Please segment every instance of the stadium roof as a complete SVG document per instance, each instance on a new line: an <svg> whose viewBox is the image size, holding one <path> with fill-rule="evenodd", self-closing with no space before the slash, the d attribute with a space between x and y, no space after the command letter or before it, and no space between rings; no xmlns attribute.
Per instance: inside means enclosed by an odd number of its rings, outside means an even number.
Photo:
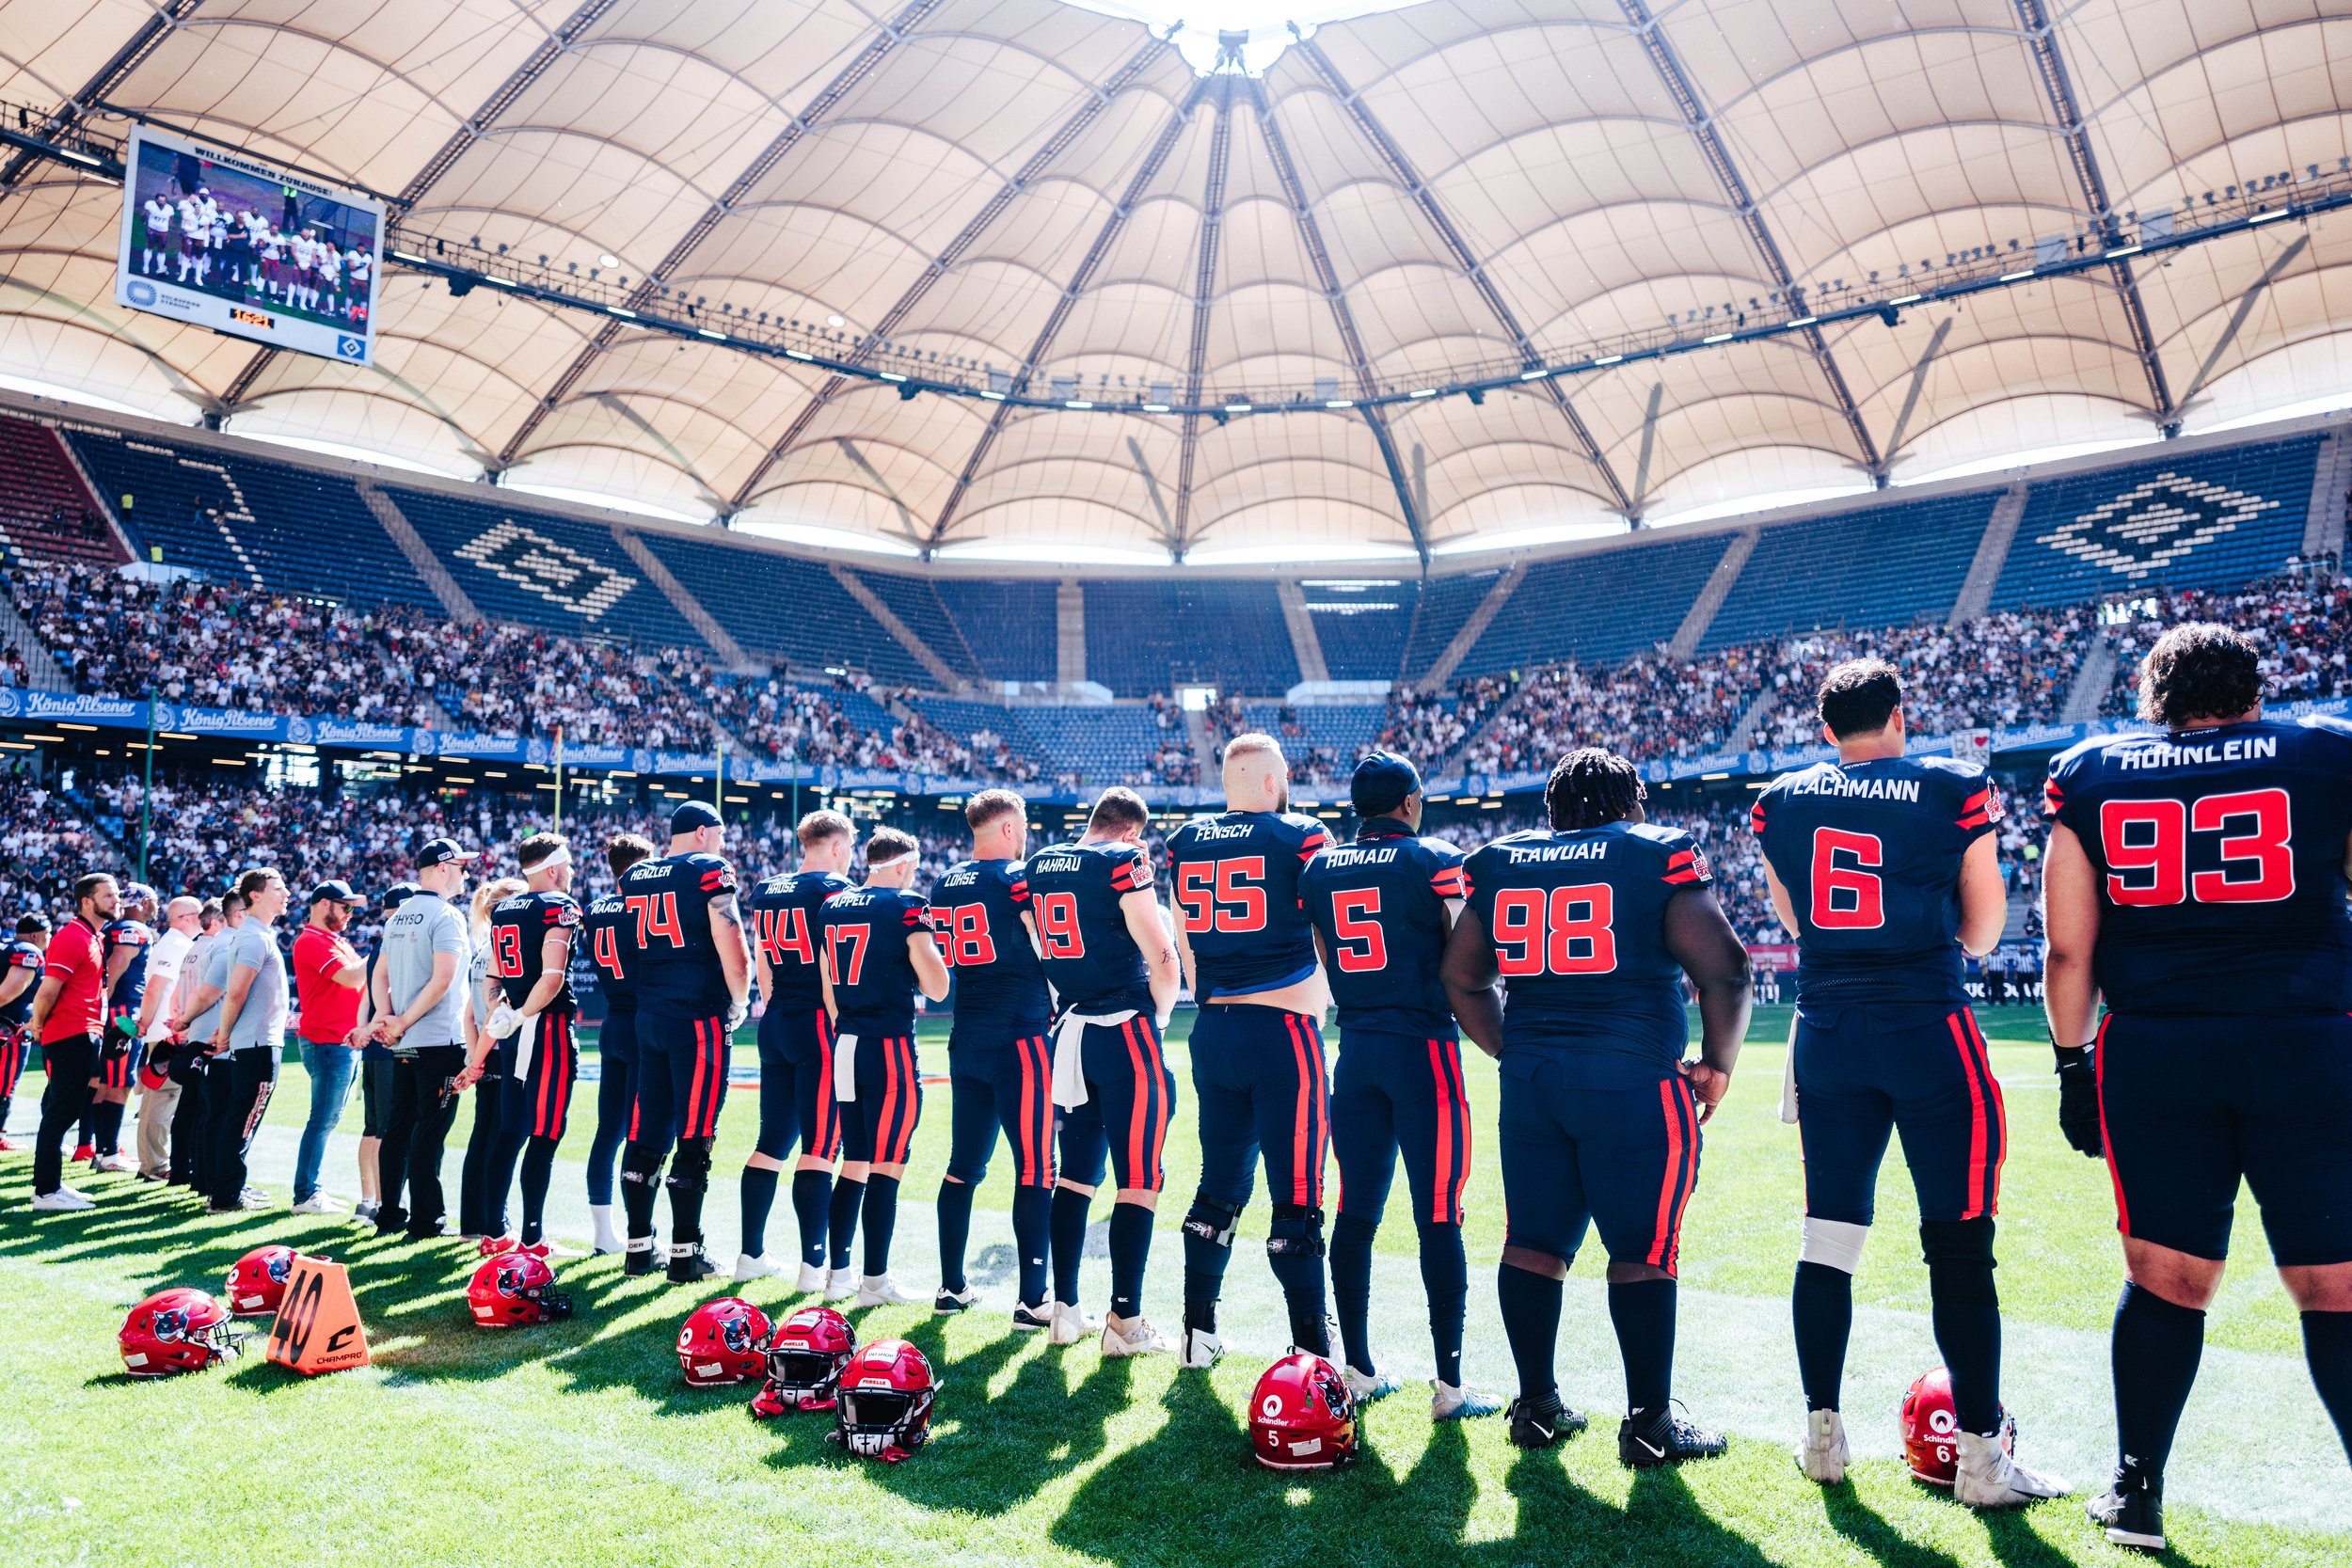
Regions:
<svg viewBox="0 0 2352 1568"><path fill-rule="evenodd" d="M0 97L42 126L123 131L132 116L397 198L404 240L524 260L713 322L800 334L830 357L1015 395L904 396L910 387L397 269L384 277L374 370L264 350L112 304L120 190L60 163L14 159L0 201L0 379L263 436L307 440L824 542L1010 560L1339 560L1520 543L1924 475L2020 453L2240 420L2352 392L2344 215L2251 227L2158 256L2099 258L2270 193L2344 178L2352 22L2299 0L1429 0L1220 5L1215 27L1177 26L1174 0L911 0L894 8L814 0L0 0ZM1608 362L1609 345L1723 333L1705 352ZM2004 285L1900 307L1912 286L1974 269ZM2088 258L2095 266L2037 279L2036 264Z"/></svg>

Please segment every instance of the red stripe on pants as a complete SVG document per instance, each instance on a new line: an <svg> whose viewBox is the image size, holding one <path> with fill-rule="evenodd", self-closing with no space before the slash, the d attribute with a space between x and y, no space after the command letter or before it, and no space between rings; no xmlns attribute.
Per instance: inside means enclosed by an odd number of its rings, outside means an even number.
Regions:
<svg viewBox="0 0 2352 1568"><path fill-rule="evenodd" d="M2005 1097L1990 1064L1989 1049L1971 1010L1963 1009L1979 1063L1989 1089L1992 1105L1992 1130L1994 1143L1985 1205L1987 1214L1997 1215L2002 1170L2006 1162L2007 1141Z"/></svg>
<svg viewBox="0 0 2352 1568"><path fill-rule="evenodd" d="M1127 1169L1129 1181L1141 1182L1147 1180L1146 1145L1152 1117L1152 1088L1156 1077L1149 1069L1138 1035L1139 1019L1129 1019L1120 1026L1129 1052L1134 1085L1130 1104Z"/></svg>
<svg viewBox="0 0 2352 1568"><path fill-rule="evenodd" d="M1685 1175L1672 1221L1668 1259L1663 1265L1670 1275L1678 1269L1679 1230L1687 1206L1694 1191L1700 1154L1698 1124L1694 1100L1687 1080L1678 1076L1673 1081L1680 1103L1687 1138L1685 1152Z"/></svg>
<svg viewBox="0 0 2352 1568"><path fill-rule="evenodd" d="M893 1142L892 1163L904 1163L908 1157L919 1110L918 1092L913 1037L905 1037L890 1042L894 1086L900 1085L900 1122Z"/></svg>
<svg viewBox="0 0 2352 1568"><path fill-rule="evenodd" d="M838 1104L834 1096L834 1033L830 1017L820 1009L817 1015L821 1085L816 1096L816 1123L806 1151L830 1161L839 1151Z"/></svg>
<svg viewBox="0 0 2352 1568"><path fill-rule="evenodd" d="M1435 1167L1433 1177L1431 1223L1451 1223L1454 1216L1450 1211L1456 1193L1454 1176L1454 1145L1455 1126L1454 1087L1442 1055L1442 1042L1434 1038L1426 1041L1437 1095Z"/></svg>
<svg viewBox="0 0 2352 1568"><path fill-rule="evenodd" d="M1682 1081L1677 1077L1661 1081L1661 1110L1664 1117L1667 1143L1665 1165L1659 1200L1652 1244L1645 1259L1651 1265L1664 1267L1673 1251L1673 1228L1679 1212L1677 1198L1681 1183L1684 1135L1675 1086Z"/></svg>
<svg viewBox="0 0 2352 1568"><path fill-rule="evenodd" d="M1968 1204L1959 1218L1965 1220L1982 1216L1985 1212L1984 1189L1988 1164L1986 1098L1960 1012L1947 1015L1947 1025L1959 1053L1971 1099L1971 1123L1969 1149Z"/></svg>
<svg viewBox="0 0 2352 1568"><path fill-rule="evenodd" d="M2120 1233L2127 1237L2131 1235L2126 1200L2113 1140L2108 1133L2105 1104L2104 1079L2107 1060L2106 1033L2112 1015L2102 1019L2094 1041L2094 1072L2098 1096L2100 1125L2103 1146L2110 1173L2118 1216L2117 1226Z"/></svg>
<svg viewBox="0 0 2352 1568"><path fill-rule="evenodd" d="M721 1098L724 1092L728 1038L723 1017L708 1019L707 1073L697 1075L707 1079L707 1086L703 1097L702 1122L696 1135L714 1138Z"/></svg>
<svg viewBox="0 0 2352 1568"><path fill-rule="evenodd" d="M884 1080L883 1101L878 1119L871 1158L877 1163L889 1163L890 1128L898 1090L898 1085L888 1039L878 1041L883 1057Z"/></svg>
<svg viewBox="0 0 2352 1568"><path fill-rule="evenodd" d="M1137 1033L1147 1047L1148 1067L1142 1084L1150 1098L1151 1111L1148 1132L1149 1171L1144 1181L1147 1190L1157 1193L1165 1186L1164 1146L1169 1114L1168 1078L1156 1022L1137 1019Z"/></svg>
<svg viewBox="0 0 2352 1568"><path fill-rule="evenodd" d="M703 1098L705 1067L704 1051L706 1020L693 1020L694 1040L694 1061L688 1103L681 1120L680 1132L681 1136L695 1136L695 1126Z"/></svg>

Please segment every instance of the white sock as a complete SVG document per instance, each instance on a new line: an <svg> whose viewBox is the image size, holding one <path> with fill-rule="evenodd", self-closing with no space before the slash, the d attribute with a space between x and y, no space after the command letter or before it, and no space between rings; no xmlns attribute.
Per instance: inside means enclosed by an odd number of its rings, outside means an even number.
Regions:
<svg viewBox="0 0 2352 1568"><path fill-rule="evenodd" d="M593 1229L593 1247L601 1252L616 1252L621 1250L621 1237L614 1224L614 1205L589 1205Z"/></svg>

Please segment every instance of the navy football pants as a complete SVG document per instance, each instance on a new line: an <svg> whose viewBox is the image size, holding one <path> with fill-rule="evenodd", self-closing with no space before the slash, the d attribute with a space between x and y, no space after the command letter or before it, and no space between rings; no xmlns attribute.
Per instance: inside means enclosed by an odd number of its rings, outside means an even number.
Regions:
<svg viewBox="0 0 2352 1568"><path fill-rule="evenodd" d="M958 1018L950 1040L951 1142L946 1176L975 1187L985 1180L1000 1130L1015 1158L1015 1185L1049 1189L1056 1181L1051 1048L1043 1020L1022 1023L1009 1021Z"/></svg>
<svg viewBox="0 0 2352 1568"><path fill-rule="evenodd" d="M1059 1114L1060 1175L1084 1187L1100 1187L1108 1164L1118 1188L1162 1192L1165 1182L1164 1148L1176 1100L1172 1072L1167 1067L1161 1036L1152 1018L1141 1016L1118 1025L1087 1024L1081 1039L1081 1065L1089 1098L1084 1105Z"/></svg>
<svg viewBox="0 0 2352 1568"><path fill-rule="evenodd" d="M855 1101L839 1105L843 1154L849 1162L904 1163L921 1113L922 1094L913 1037L855 1036Z"/></svg>
<svg viewBox="0 0 2352 1568"><path fill-rule="evenodd" d="M1378 1224L1402 1151L1416 1224L1458 1224L1470 1166L1471 1136L1457 1039L1412 1037L1357 1026L1344 1029L1334 1067L1329 1105L1332 1143L1341 1174L1339 1212Z"/></svg>
<svg viewBox="0 0 2352 1568"><path fill-rule="evenodd" d="M1573 1051L1521 1047L1506 1050L1499 1062L1501 1080L1500 1153L1506 1205L1506 1243L1572 1260L1590 1227L1597 1228L1612 1261L1648 1264L1677 1274L1681 1219L1696 1182L1702 1148L1695 1105L1686 1079L1668 1067L1648 1083L1596 1088L1591 1067ZM1613 1070L1604 1083L1624 1082Z"/></svg>
<svg viewBox="0 0 2352 1568"><path fill-rule="evenodd" d="M1200 1008L1189 1043L1201 1147L1200 1193L1239 1212L1252 1196L1257 1160L1263 1154L1273 1202L1320 1209L1328 1135L1328 1087L1318 1020L1309 1015L1260 1006L1211 1004Z"/></svg>
<svg viewBox="0 0 2352 1568"><path fill-rule="evenodd" d="M636 1042L639 1058L637 1098L628 1140L666 1152L676 1140L712 1138L728 1086L729 1046L725 1016L694 1017L641 1009L637 1016Z"/></svg>
<svg viewBox="0 0 2352 1568"><path fill-rule="evenodd" d="M822 1008L771 1008L758 1022L757 1044L760 1068L757 1152L782 1161L805 1135L803 1153L831 1161L842 1145L842 1119L833 1085L834 1028Z"/></svg>
<svg viewBox="0 0 2352 1568"><path fill-rule="evenodd" d="M635 1043L636 1021L633 1001L629 1008L609 1012L599 1029L599 1075L596 1098L597 1121L587 1159L587 1188L590 1204L607 1208L613 1202L612 1182L615 1158L630 1126L635 1107L638 1053Z"/></svg>
<svg viewBox="0 0 2352 1568"><path fill-rule="evenodd" d="M1923 1223L1952 1222L1996 1214L1999 1175L2006 1151L2006 1124L2001 1091L1991 1070L1985 1044L1968 1007L1936 1004L1836 1006L1799 1010L1794 1065L1808 1216L1855 1225L1872 1224L1877 1176L1891 1132L1899 1132Z"/></svg>

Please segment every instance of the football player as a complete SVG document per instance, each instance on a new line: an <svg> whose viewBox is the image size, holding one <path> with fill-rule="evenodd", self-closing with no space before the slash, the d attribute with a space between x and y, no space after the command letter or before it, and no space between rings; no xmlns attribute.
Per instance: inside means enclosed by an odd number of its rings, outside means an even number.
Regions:
<svg viewBox="0 0 2352 1568"><path fill-rule="evenodd" d="M1050 1212L1056 1179L1048 990L1013 890L1025 880L1020 862L1029 831L1025 804L1018 794L1002 788L979 791L966 803L965 817L973 838L972 856L945 871L930 893L930 920L957 984L949 1049L953 1118L949 1162L936 1203L942 1276L934 1310L946 1314L964 1310L980 1299L964 1275L965 1253L975 1188L984 1180L1000 1126L1017 1162L1011 1217L1018 1268L1014 1325L1030 1331L1050 1326L1047 1275Z"/></svg>
<svg viewBox="0 0 2352 1568"><path fill-rule="evenodd" d="M2046 1009L2058 1061L2061 1129L2072 1145L2110 1164L2126 1277L2112 1325L2112 1369L2121 1458L2111 1487L2089 1505L2111 1543L2161 1550L2163 1470L2201 1359L2205 1313L2221 1281L2241 1178L2251 1187L2281 1280L2298 1308L2312 1377L2349 1452L2352 1449L2352 919L2346 913L2346 867L2352 864L2352 727L2330 719L2265 720L2260 649L2241 631L2188 623L2159 637L2140 670L2139 716L2163 730L2091 738L2053 760L2044 799L2053 824L2046 861ZM2108 1010L2094 1037L2091 1022L2103 995Z"/></svg>
<svg viewBox="0 0 2352 1568"><path fill-rule="evenodd" d="M138 1163L119 1151L120 1129L144 1054L144 1042L137 1023L147 982L150 957L156 936L151 923L158 908L153 889L134 881L121 890L118 917L107 924L102 935L106 991L105 1045L89 1117L95 1151L94 1169L112 1172L135 1171Z"/></svg>
<svg viewBox="0 0 2352 1568"><path fill-rule="evenodd" d="M1423 806L1421 779L1408 760L1375 751L1359 762L1351 780L1351 800L1360 820L1355 844L1325 847L1299 876L1299 891L1336 1003L1343 1039L1333 1072L1329 1119L1341 1174L1341 1202L1330 1243L1330 1268L1351 1391L1359 1402L1381 1397L1398 1386L1375 1370L1368 1337L1373 1246L1401 1148L1405 1158L1438 1370L1432 1413L1439 1420L1490 1415L1502 1408L1493 1398L1463 1387L1460 1368L1467 1294L1467 1265L1461 1227L1463 1192L1470 1173L1471 1132L1454 1017L1438 976L1451 923L1462 904L1462 852L1442 841L1417 836Z"/></svg>
<svg viewBox="0 0 2352 1568"><path fill-rule="evenodd" d="M46 916L29 912L17 920L14 938L0 952L0 1152L16 1151L24 1146L6 1137L6 1124L13 1095L29 1053L28 1014L42 972L43 955L51 938L51 927Z"/></svg>
<svg viewBox="0 0 2352 1568"><path fill-rule="evenodd" d="M867 837L866 882L833 895L819 908L818 927L822 997L835 1035L834 1086L842 1120L843 1184L863 1183L864 1268L854 1298L859 1307L903 1304L924 1299L898 1285L887 1272L898 1191L923 1101L915 1053L914 996L917 990L932 1001L944 1000L949 988L946 968L932 939L926 903L910 886L920 863L919 844L896 829L879 828Z"/></svg>
<svg viewBox="0 0 2352 1568"><path fill-rule="evenodd" d="M2064 1493L2064 1482L2017 1466L2005 1441L1999 1386L2001 1328L1994 1277L1994 1226L2007 1132L2001 1092L1964 991L1963 954L1981 955L1997 943L2007 917L2007 893L1995 854L1998 796L1982 768L1946 757L1907 757L1901 683L1892 665L1866 657L1835 667L1821 684L1817 709L1838 757L1774 780L1751 809L1774 910L1800 947L1796 1023L1788 1068L1803 1149L1806 1214L1792 1305L1799 1365L1808 1407L1806 1437L1796 1455L1806 1475L1825 1484L1842 1479L1848 1451L1838 1403L1851 1313L1851 1281L1873 1214L1876 1180L1890 1132L1899 1131L1918 1202L1935 1337L1947 1365L1958 1423L1954 1497L1978 1507L2009 1507Z"/></svg>
<svg viewBox="0 0 2352 1568"><path fill-rule="evenodd" d="M1140 840L1150 816L1141 797L1125 787L1111 787L1099 796L1080 839L1031 854L1011 892L1038 945L1041 968L1062 1007L1054 1030L1054 1102L1063 1110L1061 1165L1049 1219L1055 1301L1048 1338L1056 1344L1073 1344L1093 1327L1078 1305L1080 1266L1090 1197L1107 1167L1116 1175L1116 1198L1108 1227L1113 1295L1101 1338L1102 1354L1110 1359L1169 1352L1175 1346L1142 1316L1142 1295L1157 1198L1165 1184L1164 1145L1176 1097L1163 1050L1164 1030L1181 984L1178 954L1154 894L1149 851Z"/></svg>
<svg viewBox="0 0 2352 1568"><path fill-rule="evenodd" d="M623 1155L623 1198L628 1228L624 1272L640 1275L653 1270L654 1184L666 1160L673 1230L667 1274L672 1283L693 1283L717 1272L704 1250L701 1218L718 1118L726 1095L731 1038L746 1015L751 962L733 866L717 852L724 841L720 816L711 805L690 800L672 812L668 854L631 865L619 883L630 927L620 958L637 968L638 1091L631 1134Z"/></svg>
<svg viewBox="0 0 2352 1568"><path fill-rule="evenodd" d="M545 1258L553 1250L544 1234L544 1212L556 1149L564 1134L578 1068L578 1004L568 977L572 940L584 916L569 892L575 874L567 840L549 832L525 837L516 851L527 890L499 901L490 911L490 970L502 1001L485 1025L492 1037L513 1039L512 1065L501 1085L501 1127L508 1160L519 1146L522 1207L519 1250ZM498 1211L503 1212L506 1159L496 1167ZM477 1069L469 1067L458 1085L461 1091L471 1084Z"/></svg>
<svg viewBox="0 0 2352 1568"><path fill-rule="evenodd" d="M632 962L623 961L625 939L633 938L633 922L617 889L591 902L580 925L605 1001L605 1015L598 1033L599 1069L596 1126L588 1155L586 1179L592 1228L592 1250L596 1256L621 1252L623 1243L613 1223L612 1171L635 1105L639 1056L636 1045L636 979ZM654 855L654 845L637 833L620 832L608 839L605 858L616 883L629 868Z"/></svg>
<svg viewBox="0 0 2352 1568"><path fill-rule="evenodd" d="M739 1281L780 1274L783 1266L766 1254L766 1225L786 1157L798 1140L803 1149L793 1174L792 1201L801 1242L796 1289L844 1299L856 1292L849 1253L862 1188L854 1183L834 1184L834 1169L842 1140L840 1117L834 1094L834 1026L825 1010L817 948L818 914L826 900L847 889L857 840L850 819L828 809L805 814L796 828L802 867L766 879L750 895L759 996L757 1036L760 1068L759 1137L741 1176L742 1246L734 1275Z"/></svg>
<svg viewBox="0 0 2352 1568"><path fill-rule="evenodd" d="M1621 1463L1642 1468L1722 1454L1725 1440L1676 1416L1670 1406L1680 1222L1698 1177L1702 1127L1725 1093L1751 1010L1747 954L1715 902L1708 862L1687 832L1646 824L1640 774L1624 757L1591 747L1567 752L1551 770L1545 796L1551 829L1511 834L1473 853L1463 868L1468 902L1448 941L1443 980L1463 1031L1502 1064L1501 1156L1508 1219L1497 1291L1520 1382L1509 1435L1521 1448L1548 1447L1586 1421L1561 1402L1552 1370L1565 1275L1591 1223L1608 1251L1608 1302L1624 1368L1628 1408L1617 1438ZM1702 1026L1701 1059L1685 1063L1688 1025L1679 980L1686 974L1697 992Z"/></svg>
<svg viewBox="0 0 2352 1568"><path fill-rule="evenodd" d="M1168 841L1180 955L1200 1008L1189 1044L1201 1152L1200 1189L1183 1226L1186 1252L1184 1366L1208 1368L1221 1353L1216 1309L1237 1221L1251 1196L1258 1160L1263 1153L1274 1205L1266 1250L1285 1296L1294 1348L1327 1356L1322 1197L1327 1137L1327 1091L1320 1022L1328 995L1298 894L1298 873L1327 838L1315 818L1287 814L1289 772L1279 743L1254 732L1229 741L1222 766L1227 812L1185 823Z"/></svg>

